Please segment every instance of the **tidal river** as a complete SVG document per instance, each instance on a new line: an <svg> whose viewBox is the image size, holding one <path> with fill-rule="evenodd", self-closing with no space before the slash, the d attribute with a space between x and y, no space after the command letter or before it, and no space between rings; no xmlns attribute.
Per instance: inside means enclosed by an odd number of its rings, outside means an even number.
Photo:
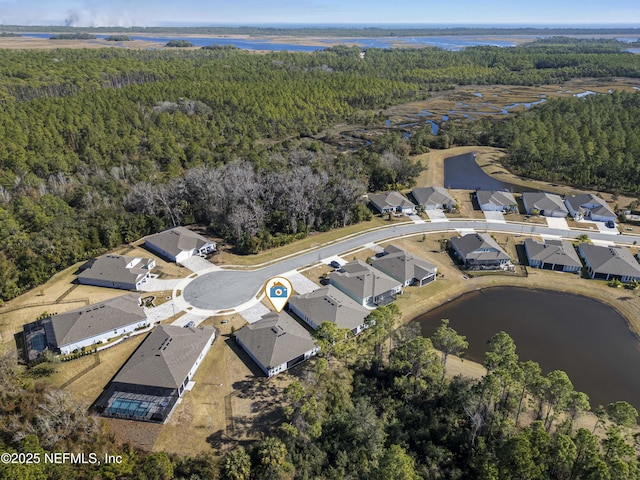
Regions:
<svg viewBox="0 0 640 480"><path fill-rule="evenodd" d="M640 411L640 343L628 326L626 319L612 308L598 301L582 296L543 290L534 290L512 287L497 287L469 293L418 317L414 321L419 323L424 336L430 336L440 324L441 319L447 318L454 329L466 336L470 346L467 355L468 359L479 362L483 361L489 339L501 330L513 337L521 361L533 360L539 363L545 373L556 369L565 371L572 381L576 390L585 392L589 396L592 408L621 400L627 401Z"/></svg>

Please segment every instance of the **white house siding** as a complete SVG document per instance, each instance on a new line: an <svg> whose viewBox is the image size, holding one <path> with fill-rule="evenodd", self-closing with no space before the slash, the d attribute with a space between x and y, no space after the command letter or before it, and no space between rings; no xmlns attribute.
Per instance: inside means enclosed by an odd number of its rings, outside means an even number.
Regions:
<svg viewBox="0 0 640 480"><path fill-rule="evenodd" d="M71 353L75 350L80 350L84 347L89 347L94 346L99 342L103 342L109 339L129 333L133 332L136 328L140 328L148 326L148 321L143 321L132 324L107 332L102 333L92 337L73 343L59 346L61 354L65 355Z"/></svg>
<svg viewBox="0 0 640 480"><path fill-rule="evenodd" d="M566 217L566 212L562 211L564 210L544 210L544 216L547 217L563 218Z"/></svg>
<svg viewBox="0 0 640 480"><path fill-rule="evenodd" d="M352 328L352 332L356 335L359 334L368 328L368 325L366 324L362 324L353 329Z"/></svg>
<svg viewBox="0 0 640 480"><path fill-rule="evenodd" d="M593 214L589 216L589 219L596 221L604 222L609 221L615 221L616 219L615 215L611 216L608 216L594 215Z"/></svg>
<svg viewBox="0 0 640 480"><path fill-rule="evenodd" d="M137 282L134 289L137 290L148 281L151 277L150 278L150 273L147 273L144 277Z"/></svg>
<svg viewBox="0 0 640 480"><path fill-rule="evenodd" d="M287 369L286 363L285 363L271 369L269 369L268 373L266 370L265 372L269 378L279 373L286 371Z"/></svg>
<svg viewBox="0 0 640 480"><path fill-rule="evenodd" d="M80 284L87 285L110 288L113 288L125 290L138 290L143 285L150 279L150 271L144 277L140 279L137 283L119 282L110 281L105 279L86 279L78 276L78 281Z"/></svg>
<svg viewBox="0 0 640 480"><path fill-rule="evenodd" d="M137 284L122 282L116 282L100 279L83 279L82 277L78 277L78 282L81 284L101 287L112 288L127 290L137 290L139 284L145 283L142 281Z"/></svg>
<svg viewBox="0 0 640 480"><path fill-rule="evenodd" d="M205 357L209 351L215 339L215 329L204 348L186 377L185 382L190 381L193 377L198 369L202 361Z"/></svg>
<svg viewBox="0 0 640 480"><path fill-rule="evenodd" d="M175 263L179 263L194 255L194 250L190 251L183 251L178 254L175 258Z"/></svg>
<svg viewBox="0 0 640 480"><path fill-rule="evenodd" d="M207 243L201 247L198 251L198 253L203 254L208 254L214 251L215 249L215 244L211 243Z"/></svg>
<svg viewBox="0 0 640 480"><path fill-rule="evenodd" d="M236 341L242 348L267 376L267 377L271 377L287 370L287 364L291 359L284 363L270 369L266 367L259 361L256 358L249 349L245 347L245 346L237 336ZM315 355L319 352L319 347L317 347L304 353L304 361Z"/></svg>
<svg viewBox="0 0 640 480"><path fill-rule="evenodd" d="M411 213L415 213L415 207L411 206L412 207L405 207L401 209L402 213L406 213L404 214Z"/></svg>
<svg viewBox="0 0 640 480"><path fill-rule="evenodd" d="M437 273L433 273L421 279L417 279L417 286L421 287L426 285L435 281L437 277Z"/></svg>
<svg viewBox="0 0 640 480"><path fill-rule="evenodd" d="M485 204L479 206L482 211L504 211L505 208L501 206L489 203Z"/></svg>

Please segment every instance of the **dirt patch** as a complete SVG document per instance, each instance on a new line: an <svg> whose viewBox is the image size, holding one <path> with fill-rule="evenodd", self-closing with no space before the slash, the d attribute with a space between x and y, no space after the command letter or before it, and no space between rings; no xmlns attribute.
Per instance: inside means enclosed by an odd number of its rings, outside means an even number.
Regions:
<svg viewBox="0 0 640 480"><path fill-rule="evenodd" d="M118 444L128 444L134 447L139 448L145 451L151 452L155 443L163 428L163 425L130 420L105 418L103 420L109 431L113 433Z"/></svg>

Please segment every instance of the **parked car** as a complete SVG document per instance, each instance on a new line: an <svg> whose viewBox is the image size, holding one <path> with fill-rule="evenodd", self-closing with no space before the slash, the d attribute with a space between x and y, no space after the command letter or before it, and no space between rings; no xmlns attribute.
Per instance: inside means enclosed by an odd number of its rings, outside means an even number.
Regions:
<svg viewBox="0 0 640 480"><path fill-rule="evenodd" d="M606 227L611 228L615 228L615 224L614 222L610 220L605 223Z"/></svg>
<svg viewBox="0 0 640 480"><path fill-rule="evenodd" d="M188 328L196 326L195 325L194 321L189 321L188 323L184 325L184 328Z"/></svg>
<svg viewBox="0 0 640 480"><path fill-rule="evenodd" d="M341 268L341 267L340 263L334 260L329 263L329 266L335 269L337 269Z"/></svg>

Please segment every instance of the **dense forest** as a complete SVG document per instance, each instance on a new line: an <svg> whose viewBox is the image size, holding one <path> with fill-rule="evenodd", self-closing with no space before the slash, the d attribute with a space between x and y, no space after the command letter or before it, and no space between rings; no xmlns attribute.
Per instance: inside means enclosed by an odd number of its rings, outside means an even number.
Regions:
<svg viewBox="0 0 640 480"><path fill-rule="evenodd" d="M480 379L444 375L452 355L463 356L468 343L444 322L430 339L416 335L411 327L393 328L400 315L395 304L374 310L370 329L359 336L345 339L345 332L328 323L320 325L317 336L323 356L297 368L296 379L275 397L276 412L265 422L259 417L255 420L261 439L231 443L227 452L217 457L205 453L186 458L159 453L150 454L117 444L96 418L86 413L67 394L40 381L55 364L43 363L17 378L13 356L0 357L0 446L3 452L40 455L55 451L122 455L121 464L38 464L0 463L0 478L75 480L85 478L146 480L159 479L215 480L350 479L393 480L443 479L526 480L630 480L640 478L640 467L636 454L637 411L625 401L597 408L595 418L585 423L584 412L590 409L587 395L576 391L564 371L542 372L537 362L519 360L513 340L502 331L490 340L484 363L488 373Z"/></svg>
<svg viewBox="0 0 640 480"><path fill-rule="evenodd" d="M576 77L640 76L639 56L616 51L611 42L577 41L567 44L557 40L515 48L477 47L454 53L433 48L386 50L369 49L363 59L357 47L335 47L309 54L281 52L258 55L232 48L168 51L130 51L122 49L29 51L0 51L0 65L5 73L0 79L0 289L0 302L46 281L56 270L175 224L198 222L211 226L213 233L233 243L238 252L254 252L318 231L360 221L370 214L357 200L364 191L411 186L422 167L411 162L406 155L435 146L448 147L476 124L460 127L451 121L438 137L418 133L406 149L392 136L384 136L363 149L339 154L314 137L335 124L384 125L383 108L461 84L508 84L531 85L559 82Z"/></svg>
<svg viewBox="0 0 640 480"><path fill-rule="evenodd" d="M571 184L592 189L628 193L636 196L640 189L640 93L613 92L607 95L589 95L583 98L556 99L497 125L494 143L508 148L508 165L511 170L529 177Z"/></svg>

